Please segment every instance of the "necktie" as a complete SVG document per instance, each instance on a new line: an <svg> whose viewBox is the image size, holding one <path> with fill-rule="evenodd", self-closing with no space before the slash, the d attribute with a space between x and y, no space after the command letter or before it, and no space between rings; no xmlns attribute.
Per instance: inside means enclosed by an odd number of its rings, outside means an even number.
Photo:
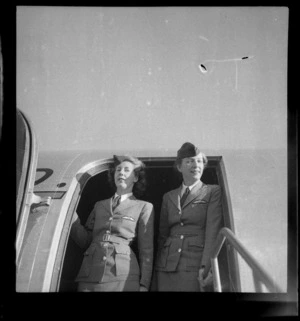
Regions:
<svg viewBox="0 0 300 321"><path fill-rule="evenodd" d="M114 199L112 209L114 211L116 207L120 204L121 196L118 196Z"/></svg>
<svg viewBox="0 0 300 321"><path fill-rule="evenodd" d="M181 207L182 207L190 191L188 187L187 187L185 191L180 200L180 203Z"/></svg>

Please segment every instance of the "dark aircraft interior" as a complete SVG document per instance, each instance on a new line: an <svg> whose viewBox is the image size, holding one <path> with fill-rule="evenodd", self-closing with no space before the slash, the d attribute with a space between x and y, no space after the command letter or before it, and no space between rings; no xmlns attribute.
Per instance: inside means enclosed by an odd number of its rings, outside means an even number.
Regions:
<svg viewBox="0 0 300 321"><path fill-rule="evenodd" d="M181 183L181 178L179 174L174 168L174 160L149 161L145 161L147 170L146 174L147 182L147 191L141 199L151 202L154 206L155 214L155 223L154 240L157 240L158 229L160 210L163 194L170 190L178 187ZM88 180L81 193L79 202L76 211L80 219L82 224L84 224L97 201L111 197L114 192L109 185L107 171L104 171L92 177ZM69 238L63 263L59 287L59 292L75 292L77 289L77 285L74 281L81 265L83 257L83 250L79 248L71 238ZM223 292L230 292L234 286L234 273L229 273L234 264L229 265L230 257L227 252L227 248L223 246L218 258L220 274ZM217 162L213 162L209 161L207 168L205 169L201 180L207 184L220 184L217 173ZM134 241L131 245L133 251L137 252L137 245ZM223 203L223 216L227 215L228 212L225 208ZM228 225L229 220L225 217L224 221L226 226L230 228ZM154 247L154 258L156 253L157 245L155 242ZM156 289L153 283L150 289Z"/></svg>

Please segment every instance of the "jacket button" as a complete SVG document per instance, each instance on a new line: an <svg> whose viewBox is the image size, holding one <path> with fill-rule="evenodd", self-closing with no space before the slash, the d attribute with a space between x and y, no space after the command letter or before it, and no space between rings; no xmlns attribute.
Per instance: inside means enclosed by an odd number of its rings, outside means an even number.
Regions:
<svg viewBox="0 0 300 321"><path fill-rule="evenodd" d="M179 215L183 214L181 213L183 212L179 211Z"/></svg>
<svg viewBox="0 0 300 321"><path fill-rule="evenodd" d="M183 250L180 248L179 247L178 252L181 252Z"/></svg>
<svg viewBox="0 0 300 321"><path fill-rule="evenodd" d="M103 261L105 261L107 259L106 256L103 256Z"/></svg>
<svg viewBox="0 0 300 321"><path fill-rule="evenodd" d="M182 222L179 224L182 226L184 226L184 223Z"/></svg>
<svg viewBox="0 0 300 321"><path fill-rule="evenodd" d="M110 234L110 231L108 230L107 229L106 234Z"/></svg>
<svg viewBox="0 0 300 321"><path fill-rule="evenodd" d="M113 218L111 217L110 216L109 221L112 221Z"/></svg>
<svg viewBox="0 0 300 321"><path fill-rule="evenodd" d="M182 235L181 234L180 239L183 239L184 237L184 235Z"/></svg>

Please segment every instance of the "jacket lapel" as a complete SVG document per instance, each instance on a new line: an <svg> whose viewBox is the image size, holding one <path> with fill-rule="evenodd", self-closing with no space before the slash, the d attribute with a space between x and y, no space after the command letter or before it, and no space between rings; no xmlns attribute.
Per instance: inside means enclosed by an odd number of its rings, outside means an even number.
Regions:
<svg viewBox="0 0 300 321"><path fill-rule="evenodd" d="M108 198L110 199L103 200L103 206L108 213L110 213L111 216L112 214L112 198Z"/></svg>
<svg viewBox="0 0 300 321"><path fill-rule="evenodd" d="M171 191L170 194L170 198L171 200L178 209L180 210L180 199L181 185L180 187L176 189Z"/></svg>

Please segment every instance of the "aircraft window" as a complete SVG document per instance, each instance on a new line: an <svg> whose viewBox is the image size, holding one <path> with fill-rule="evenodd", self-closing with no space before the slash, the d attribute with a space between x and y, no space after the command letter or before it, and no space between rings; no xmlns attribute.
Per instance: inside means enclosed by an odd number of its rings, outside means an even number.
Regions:
<svg viewBox="0 0 300 321"><path fill-rule="evenodd" d="M147 190L142 199L150 202L154 205L155 215L155 226L154 239L157 240L160 211L163 194L170 190L179 186L181 182L180 176L174 168L174 159L170 160L159 160L143 159L146 165L147 171ZM106 170L91 177L86 183L81 192L80 197L76 211L81 220L82 224L84 224L93 208L95 202L111 197L113 193L107 179L107 170ZM63 265L59 289L59 291L76 291L77 284L74 281L82 262L83 256L83 251L69 238ZM222 171L219 164L221 157L217 158L209 158L209 163L202 176L202 181L207 184L219 184L224 185L224 177L222 177ZM219 258L219 264L224 286L223 291L230 291L229 272L229 266L226 247L222 248ZM223 218L227 227L231 228L230 223L230 218ZM137 246L134 242L131 248L137 252ZM226 210L224 212L226 216L230 211ZM226 207L229 203L225 201L224 203ZM154 248L156 254L156 242Z"/></svg>

